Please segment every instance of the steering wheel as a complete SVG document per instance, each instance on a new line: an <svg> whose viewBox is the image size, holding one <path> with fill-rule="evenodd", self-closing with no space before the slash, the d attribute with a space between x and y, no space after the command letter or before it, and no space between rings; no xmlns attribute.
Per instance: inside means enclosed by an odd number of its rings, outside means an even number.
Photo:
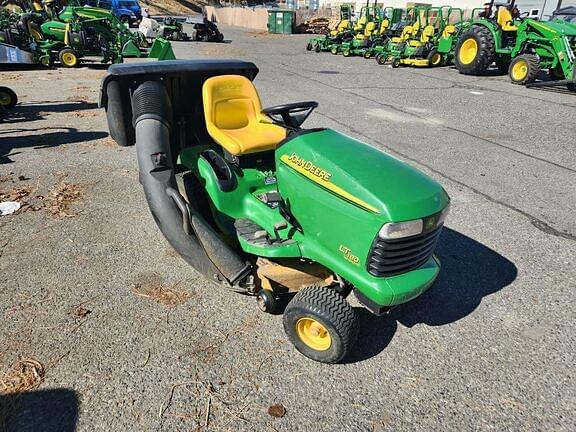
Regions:
<svg viewBox="0 0 576 432"><path fill-rule="evenodd" d="M312 101L308 101L306 102L301 102L289 104L285 104L263 109L261 113L268 116L274 124L291 129L298 129L318 105L318 102Z"/></svg>

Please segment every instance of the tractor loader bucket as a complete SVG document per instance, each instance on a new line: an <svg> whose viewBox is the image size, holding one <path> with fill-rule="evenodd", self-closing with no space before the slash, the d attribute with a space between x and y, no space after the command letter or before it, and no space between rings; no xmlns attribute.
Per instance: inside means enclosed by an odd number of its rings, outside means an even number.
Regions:
<svg viewBox="0 0 576 432"><path fill-rule="evenodd" d="M133 57L137 58L142 57L142 53L139 47L132 41L127 41L122 48L122 53L121 53L123 57Z"/></svg>
<svg viewBox="0 0 576 432"><path fill-rule="evenodd" d="M159 60L175 60L176 58L172 48L171 44L168 40L161 38L156 38L148 54L148 58L156 58Z"/></svg>

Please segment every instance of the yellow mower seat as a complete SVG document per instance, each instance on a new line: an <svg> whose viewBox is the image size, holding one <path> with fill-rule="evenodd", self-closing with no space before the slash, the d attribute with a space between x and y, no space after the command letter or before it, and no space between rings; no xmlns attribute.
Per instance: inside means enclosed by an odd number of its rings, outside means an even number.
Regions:
<svg viewBox="0 0 576 432"><path fill-rule="evenodd" d="M503 31L516 31L518 26L513 25L513 18L511 13L506 7L502 6L498 8L497 15L497 22L501 27Z"/></svg>
<svg viewBox="0 0 576 432"><path fill-rule="evenodd" d="M443 31L442 36L445 38L449 37L456 32L456 26L451 24L445 27Z"/></svg>
<svg viewBox="0 0 576 432"><path fill-rule="evenodd" d="M337 36L338 34L343 32L348 29L350 24L349 21L350 20L341 20L336 29L332 30L330 33L331 36Z"/></svg>
<svg viewBox="0 0 576 432"><path fill-rule="evenodd" d="M387 30L389 28L390 22L388 19L383 19L381 23L379 31L380 35L384 34Z"/></svg>
<svg viewBox="0 0 576 432"><path fill-rule="evenodd" d="M369 39L376 30L376 23L374 22L368 22L366 26L363 33L360 33L354 37L358 40L362 40Z"/></svg>
<svg viewBox="0 0 576 432"><path fill-rule="evenodd" d="M430 41L430 39L434 36L435 32L435 30L433 26L426 26L422 32L421 37L420 35L420 40L411 40L409 41L409 45L415 47L419 47L424 45Z"/></svg>
<svg viewBox="0 0 576 432"><path fill-rule="evenodd" d="M258 94L253 84L248 78L238 75L223 75L210 78L203 84L202 92L204 112L207 130L210 136L220 145L230 153L237 156L275 149L279 142L286 138L286 130L279 126L272 124L270 119L261 113L262 108Z"/></svg>
<svg viewBox="0 0 576 432"><path fill-rule="evenodd" d="M398 37L392 37L391 39L392 43L401 43L408 39L412 34L413 32L413 27L409 25L404 27L400 36Z"/></svg>
<svg viewBox="0 0 576 432"><path fill-rule="evenodd" d="M353 30L356 32L362 31L365 26L368 19L364 16L359 19Z"/></svg>

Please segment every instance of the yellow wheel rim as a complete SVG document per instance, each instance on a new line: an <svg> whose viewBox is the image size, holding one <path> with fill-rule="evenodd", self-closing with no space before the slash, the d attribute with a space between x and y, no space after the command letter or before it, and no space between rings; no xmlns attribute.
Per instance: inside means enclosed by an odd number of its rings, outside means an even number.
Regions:
<svg viewBox="0 0 576 432"><path fill-rule="evenodd" d="M467 65L473 62L477 56L478 50L478 44L475 39L469 38L463 42L461 46L458 54L460 63Z"/></svg>
<svg viewBox="0 0 576 432"><path fill-rule="evenodd" d="M77 62L77 58L74 54L70 52L67 52L63 54L61 59L63 63L67 66L75 66Z"/></svg>
<svg viewBox="0 0 576 432"><path fill-rule="evenodd" d="M438 65L440 63L441 59L441 55L437 53L432 56L432 64L434 65Z"/></svg>
<svg viewBox="0 0 576 432"><path fill-rule="evenodd" d="M329 349L331 345L331 337L325 326L315 319L308 317L298 319L296 326L296 332L301 341L305 343L309 347L317 351L324 351Z"/></svg>
<svg viewBox="0 0 576 432"><path fill-rule="evenodd" d="M8 93L0 92L0 105L3 106L9 106L12 100L11 96Z"/></svg>
<svg viewBox="0 0 576 432"><path fill-rule="evenodd" d="M512 76L513 80L517 81L521 81L527 77L528 73L528 65L526 61L524 60L519 60L513 65L512 70Z"/></svg>

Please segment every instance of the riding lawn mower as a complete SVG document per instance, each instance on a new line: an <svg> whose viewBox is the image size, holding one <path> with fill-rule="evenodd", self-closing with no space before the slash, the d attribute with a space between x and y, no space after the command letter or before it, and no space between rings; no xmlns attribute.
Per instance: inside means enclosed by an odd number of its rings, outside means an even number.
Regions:
<svg viewBox="0 0 576 432"><path fill-rule="evenodd" d="M350 5L340 5L340 19L336 27L323 36L315 37L308 41L306 48L309 51L313 50L318 53L324 51L329 51L332 44L342 42L344 38L349 39L354 36L350 34L352 19L352 11Z"/></svg>
<svg viewBox="0 0 576 432"><path fill-rule="evenodd" d="M351 353L360 327L354 310L345 298L353 291L363 305L377 316L420 295L434 283L441 266L434 253L448 211L450 199L440 184L394 157L334 130L322 128L305 129L301 126L318 104L314 102L294 103L263 109L253 81L259 70L253 63L234 60L188 60L111 66L102 82L100 105L105 108L111 137L121 146L136 145L140 180L153 218L166 239L193 268L221 288L256 297L258 307L265 312L282 312L286 336L302 354L319 362L336 363Z"/></svg>

